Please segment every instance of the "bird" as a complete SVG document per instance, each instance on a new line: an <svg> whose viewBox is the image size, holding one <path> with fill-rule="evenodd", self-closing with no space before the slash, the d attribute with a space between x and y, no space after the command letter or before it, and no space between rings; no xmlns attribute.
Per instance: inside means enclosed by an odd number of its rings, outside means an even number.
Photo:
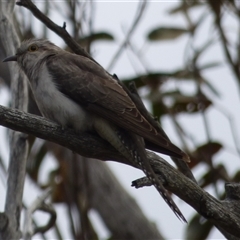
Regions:
<svg viewBox="0 0 240 240"><path fill-rule="evenodd" d="M141 168L146 176L157 190L178 218L183 221L187 222L185 218L153 170L150 164L146 154L145 144L149 142L153 149L161 153L171 156L180 158L184 161L189 162L190 160L187 154L181 150L171 142L160 125L155 122L155 120L151 121L136 103L131 95L119 81L115 75L111 75L99 64L94 60L87 57L69 52L62 49L46 39L30 39L22 42L15 55L5 58L3 62L15 61L26 75L29 81L31 89L41 114L45 117L59 124L63 127L69 127L80 132L94 132L109 143L132 164Z"/></svg>

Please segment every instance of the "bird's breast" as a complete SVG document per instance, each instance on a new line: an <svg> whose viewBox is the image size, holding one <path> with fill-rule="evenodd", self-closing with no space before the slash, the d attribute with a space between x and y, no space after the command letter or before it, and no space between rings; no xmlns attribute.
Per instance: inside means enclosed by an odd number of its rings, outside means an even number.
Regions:
<svg viewBox="0 0 240 240"><path fill-rule="evenodd" d="M59 91L51 76L48 72L46 66L43 66L39 72L39 76L38 79L34 79L30 80L30 84L38 106L40 111L45 117L50 119L58 123L63 126L72 126L75 130L84 131L92 130L93 123L93 119L92 115L83 108L81 106Z"/></svg>

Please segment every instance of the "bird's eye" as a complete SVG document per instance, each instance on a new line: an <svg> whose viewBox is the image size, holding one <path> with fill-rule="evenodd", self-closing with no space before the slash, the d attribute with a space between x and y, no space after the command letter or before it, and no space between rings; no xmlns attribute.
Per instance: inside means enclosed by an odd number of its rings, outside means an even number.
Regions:
<svg viewBox="0 0 240 240"><path fill-rule="evenodd" d="M37 51L38 50L38 46L36 44L32 44L34 45L29 46L28 51L33 52Z"/></svg>

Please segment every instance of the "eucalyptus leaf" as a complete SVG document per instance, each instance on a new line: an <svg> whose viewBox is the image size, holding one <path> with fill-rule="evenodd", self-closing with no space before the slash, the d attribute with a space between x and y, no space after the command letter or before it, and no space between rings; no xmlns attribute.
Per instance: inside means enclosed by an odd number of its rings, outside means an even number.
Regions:
<svg viewBox="0 0 240 240"><path fill-rule="evenodd" d="M127 87L130 82L134 82L137 88L144 87L142 86L149 85L159 85L163 83L164 81L170 77L171 77L171 73L165 72L155 72L157 73L152 72L152 73L140 75L136 77L127 78L125 79L121 79L121 80Z"/></svg>
<svg viewBox="0 0 240 240"><path fill-rule="evenodd" d="M173 27L160 27L151 31L148 35L148 39L151 41L156 41L171 40L175 39L183 35L184 34L189 33L189 30L183 28Z"/></svg>
<svg viewBox="0 0 240 240"><path fill-rule="evenodd" d="M107 32L97 32L99 33L94 33L90 35L84 37L80 39L79 43L82 45L87 45L85 44L91 42L96 41L101 41L99 40L106 41L113 41L114 39L113 35Z"/></svg>
<svg viewBox="0 0 240 240"><path fill-rule="evenodd" d="M231 181L231 179L228 175L227 171L224 165L220 164L213 169L210 169L202 176L200 181L199 182L200 187L204 188L211 185L216 183L217 181L222 180L225 182L227 182Z"/></svg>

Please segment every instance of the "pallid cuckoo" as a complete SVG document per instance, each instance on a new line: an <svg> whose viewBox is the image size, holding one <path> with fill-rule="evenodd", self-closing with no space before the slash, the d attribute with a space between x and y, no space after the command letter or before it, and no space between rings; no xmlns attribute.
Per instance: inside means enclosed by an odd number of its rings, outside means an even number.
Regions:
<svg viewBox="0 0 240 240"><path fill-rule="evenodd" d="M23 42L17 51L16 55L6 58L3 62L16 61L20 67L25 73L29 79L30 85L39 109L44 116L62 125L71 127L78 131L94 131L101 137L106 140L129 161L140 167L161 195L177 216L186 222L184 217L154 172L147 158L145 148L144 142L150 142L155 150L161 153L180 158L188 162L189 158L186 154L174 145L172 143L158 124L152 124L135 104L128 91L119 84L118 80L109 74L98 64L91 59L68 52L63 50L47 40L39 39L32 39Z"/></svg>

